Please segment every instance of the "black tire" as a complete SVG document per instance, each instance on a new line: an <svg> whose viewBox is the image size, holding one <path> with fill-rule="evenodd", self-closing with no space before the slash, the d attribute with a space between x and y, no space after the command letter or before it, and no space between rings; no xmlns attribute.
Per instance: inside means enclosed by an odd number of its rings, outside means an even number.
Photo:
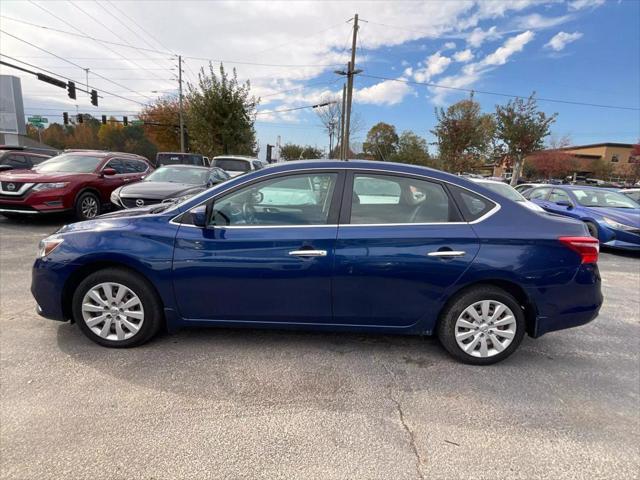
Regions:
<svg viewBox="0 0 640 480"><path fill-rule="evenodd" d="M499 288L486 285L471 288L461 293L452 300L442 313L438 324L437 335L444 348L455 358L464 363L475 365L488 365L502 361L514 352L521 342L526 330L526 325L523 310L515 298L505 291ZM457 320L468 307L483 300L490 300L500 302L510 309L515 319L515 332L510 344L502 351L492 356L484 357L477 357L465 352L457 343L455 329Z"/></svg>
<svg viewBox="0 0 640 480"><path fill-rule="evenodd" d="M97 195L91 192L83 192L77 199L75 205L75 215L78 220L89 220L94 218L101 213L101 202ZM88 209L88 204L94 205L92 209Z"/></svg>
<svg viewBox="0 0 640 480"><path fill-rule="evenodd" d="M22 214L12 213L2 213L2 215L8 219L13 220L18 220L23 217L20 215Z"/></svg>
<svg viewBox="0 0 640 480"><path fill-rule="evenodd" d="M133 272L116 268L107 268L93 273L86 277L77 287L72 297L72 310L74 319L83 333L94 342L106 347L123 348L139 346L150 340L160 329L164 320L162 304L157 294L149 282L141 276ZM83 298L88 291L95 286L107 282L116 283L124 286L131 290L140 299L144 312L144 317L139 330L132 337L122 340L111 340L102 337L92 331L83 318L82 307ZM115 326L110 330L115 330Z"/></svg>
<svg viewBox="0 0 640 480"><path fill-rule="evenodd" d="M596 225L592 222L587 221L585 224L587 227L590 235L595 238L597 239L599 238L598 233L598 229Z"/></svg>

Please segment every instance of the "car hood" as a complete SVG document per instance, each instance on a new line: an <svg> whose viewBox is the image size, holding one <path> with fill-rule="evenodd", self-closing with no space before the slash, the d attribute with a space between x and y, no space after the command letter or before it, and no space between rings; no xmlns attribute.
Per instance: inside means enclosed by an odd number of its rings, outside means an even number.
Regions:
<svg viewBox="0 0 640 480"><path fill-rule="evenodd" d="M90 176L94 174L83 173L63 172L54 172L40 173L35 170L20 169L18 170L11 170L3 172L0 172L0 181L33 183L42 182L58 182L72 179L76 179L81 175Z"/></svg>
<svg viewBox="0 0 640 480"><path fill-rule="evenodd" d="M190 194L194 194L205 189L205 185L197 185L181 183L167 182L142 181L137 183L125 186L120 189L118 193L120 197L135 198L160 199L171 198Z"/></svg>
<svg viewBox="0 0 640 480"><path fill-rule="evenodd" d="M595 207L583 207L584 210L592 214L596 217L606 217L623 224L635 227L640 228L640 209L615 208Z"/></svg>

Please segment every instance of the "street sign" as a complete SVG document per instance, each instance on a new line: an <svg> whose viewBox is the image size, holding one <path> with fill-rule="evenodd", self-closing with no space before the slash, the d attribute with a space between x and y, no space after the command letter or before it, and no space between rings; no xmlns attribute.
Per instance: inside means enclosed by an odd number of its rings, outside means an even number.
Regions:
<svg viewBox="0 0 640 480"><path fill-rule="evenodd" d="M133 120L129 123L134 126L140 126L144 125L144 121L142 120Z"/></svg>
<svg viewBox="0 0 640 480"><path fill-rule="evenodd" d="M40 116L39 115L35 115L31 117L28 117L28 122L34 125L39 124L43 124L48 123L48 119Z"/></svg>

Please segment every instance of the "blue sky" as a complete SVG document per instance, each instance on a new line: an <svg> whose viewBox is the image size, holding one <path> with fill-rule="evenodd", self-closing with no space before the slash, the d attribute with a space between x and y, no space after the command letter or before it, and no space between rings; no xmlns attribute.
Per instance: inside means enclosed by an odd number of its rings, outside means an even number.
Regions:
<svg viewBox="0 0 640 480"><path fill-rule="evenodd" d="M469 94L408 83L417 81L477 90L475 97L487 112L494 111L496 104L508 102L508 98L479 92L527 95L535 90L540 98L630 107L636 111L539 101L543 111L560 114L552 130L557 137L568 135L574 144L602 142L636 142L640 137L640 12L640 1L574 0L567 2L553 0L382 2L183 2L178 12L172 2L105 2L3 2L0 6L0 53L78 80L85 77L82 68L90 68L90 85L116 95L104 95L99 108L92 107L85 97L74 102L64 97L64 92L3 66L2 72L22 76L26 112L50 115L52 122L62 111L135 115L142 105L161 93L175 95L174 53L186 56L185 79L193 81L196 71L210 60L225 60L228 67L235 66L241 79L250 79L255 93L263 98L256 126L263 157L266 144L277 140L328 147L328 139L312 109L277 112L316 103L339 95L342 79L332 72L348 59L351 23L346 22L356 11L361 17L357 63L365 72L356 78L354 108L362 127L355 135L356 147L371 126L381 120L395 125L399 131L411 130L433 141L429 131L434 125L434 108L451 104ZM29 41L47 51L39 50L14 37ZM127 44L115 45L99 41L109 40ZM42 25L62 31L44 30Z"/></svg>

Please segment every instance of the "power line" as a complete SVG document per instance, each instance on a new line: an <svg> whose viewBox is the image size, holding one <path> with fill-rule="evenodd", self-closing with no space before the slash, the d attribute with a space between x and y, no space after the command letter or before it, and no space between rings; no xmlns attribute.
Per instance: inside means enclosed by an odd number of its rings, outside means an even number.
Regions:
<svg viewBox="0 0 640 480"><path fill-rule="evenodd" d="M71 0L67 0L70 4L79 10L86 16L93 20L97 24L103 26L103 23L92 15L82 8L76 3ZM129 61L126 57L117 51L112 48L105 45L109 50L117 55L122 58L143 70L147 70L146 68L137 63L133 61ZM66 23L79 32L85 34L82 30L76 27L72 24L63 20ZM153 76L158 78L160 80L166 80L163 79L153 72L150 72ZM125 44L126 43L133 47L129 42L125 40ZM34 3L33 0L30 0L31 3Z"/></svg>
<svg viewBox="0 0 640 480"><path fill-rule="evenodd" d="M293 111L298 110L310 108L316 108L320 107L325 106L331 103L336 103L334 102L324 102L326 103L296 107L286 109L266 110L256 112L256 115L276 113Z"/></svg>
<svg viewBox="0 0 640 480"><path fill-rule="evenodd" d="M5 31L0 28L0 32L26 44L27 44L39 50L49 54L65 62L75 66L85 71L85 68L67 59L47 50L40 47L36 45L31 42L24 40L16 36ZM94 75L108 82L126 90L135 93L139 94L141 93L137 91L133 90L102 75L94 72ZM153 98L145 95L141 94L143 97L153 100ZM136 103L143 103L132 100ZM104 91L102 88L98 90ZM83 82L76 82L81 84ZM118 96L117 94L112 96ZM125 99L125 97L119 97Z"/></svg>
<svg viewBox="0 0 640 480"><path fill-rule="evenodd" d="M71 81L75 82L77 84L82 84L76 80L66 76L44 69L32 64L18 59L5 54L0 54L0 55L13 60L48 73L65 79ZM118 98L135 103L145 106L147 104L120 95L114 92L110 92L103 89L99 88L89 85L88 88L98 90L102 93ZM138 94L147 98L152 98L150 97L146 97L146 95ZM0 29L0 32L7 33L5 32ZM68 61L60 57L58 57L66 61ZM51 55L58 56L53 54Z"/></svg>
<svg viewBox="0 0 640 480"><path fill-rule="evenodd" d="M512 98L525 99L530 95L519 95L497 92L450 86L427 82L421 82L400 78L396 78L373 75L361 74L362 77L370 78L374 79L399 82L416 85L447 89L451 90L490 95ZM555 103L603 108L626 110L636 111L640 111L640 108L634 107L627 107L614 105L590 103L586 102L563 100L550 98L536 97L537 100Z"/></svg>

